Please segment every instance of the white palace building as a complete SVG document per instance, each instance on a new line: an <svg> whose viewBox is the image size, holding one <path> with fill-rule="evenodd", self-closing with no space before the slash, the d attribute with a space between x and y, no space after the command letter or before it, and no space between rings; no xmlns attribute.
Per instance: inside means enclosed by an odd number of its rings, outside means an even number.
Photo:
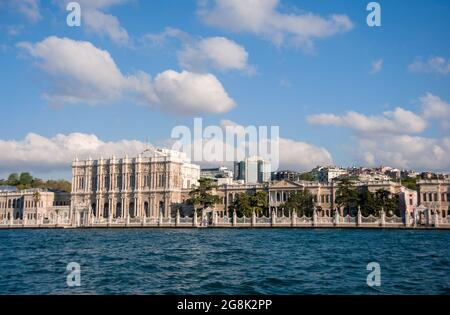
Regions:
<svg viewBox="0 0 450 315"><path fill-rule="evenodd" d="M92 222L119 219L147 218L168 217L174 215L173 206L184 203L183 191L188 191L197 184L200 177L200 166L190 163L184 153L165 149L158 149L150 156L145 156L141 154L134 158L125 157L120 159L113 157L106 159L80 161L76 159L72 165L72 187L71 202L73 219L84 225Z"/></svg>

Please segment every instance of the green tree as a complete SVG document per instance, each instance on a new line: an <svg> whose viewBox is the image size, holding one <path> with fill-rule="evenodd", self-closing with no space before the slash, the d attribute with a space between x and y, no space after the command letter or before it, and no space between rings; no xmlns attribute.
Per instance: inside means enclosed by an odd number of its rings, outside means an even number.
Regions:
<svg viewBox="0 0 450 315"><path fill-rule="evenodd" d="M284 210L293 211L295 210L297 214L301 216L305 215L308 216L312 216L314 209L313 195L307 190L302 190L302 191L291 193L287 201L283 205Z"/></svg>
<svg viewBox="0 0 450 315"><path fill-rule="evenodd" d="M346 213L351 213L351 211L356 209L358 205L359 198L357 190L354 187L354 182L349 178L344 177L338 181L338 187L336 193L336 197L335 201L338 207L343 207Z"/></svg>
<svg viewBox="0 0 450 315"><path fill-rule="evenodd" d="M257 215L259 215L266 212L269 208L268 197L267 193L263 191L259 191L254 194L250 196L250 205L253 209Z"/></svg>
<svg viewBox="0 0 450 315"><path fill-rule="evenodd" d="M309 181L315 181L315 179L314 175L310 172L306 172L301 174L300 174L299 178L300 180Z"/></svg>
<svg viewBox="0 0 450 315"><path fill-rule="evenodd" d="M396 181L398 182L401 182L402 185L407 188L413 190L417 190L417 178L405 178L400 180Z"/></svg>
<svg viewBox="0 0 450 315"><path fill-rule="evenodd" d="M22 185L30 187L33 180L33 176L29 173L27 172L23 172L25 173L21 173L19 179L19 183Z"/></svg>
<svg viewBox="0 0 450 315"><path fill-rule="evenodd" d="M199 181L199 186L190 191L189 196L188 203L192 204L196 210L199 209L204 209L208 207L213 207L217 204L221 202L220 197L212 193L217 187L214 183L212 179L206 178L201 178Z"/></svg>
<svg viewBox="0 0 450 315"><path fill-rule="evenodd" d="M385 189L380 189L375 193L375 197L377 204L381 207L383 207L384 211L389 215L397 213L399 202L398 196L390 194L392 193Z"/></svg>
<svg viewBox="0 0 450 315"><path fill-rule="evenodd" d="M367 216L371 215L378 216L380 208L375 198L375 195L366 188L359 193L359 203L361 211L362 216Z"/></svg>
<svg viewBox="0 0 450 315"><path fill-rule="evenodd" d="M238 215L236 216L241 216L246 215L244 216L250 217L252 214L253 210L250 197L247 193L243 192L244 193L240 193L236 194L232 204L229 207L230 213L234 213L234 212Z"/></svg>
<svg viewBox="0 0 450 315"><path fill-rule="evenodd" d="M16 173L12 173L8 176L7 183L9 185L16 186L19 182L19 175Z"/></svg>

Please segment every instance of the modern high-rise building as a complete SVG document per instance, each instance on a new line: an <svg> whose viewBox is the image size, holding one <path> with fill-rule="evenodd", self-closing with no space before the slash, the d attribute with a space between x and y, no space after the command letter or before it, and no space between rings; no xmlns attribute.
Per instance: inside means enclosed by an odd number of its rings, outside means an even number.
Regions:
<svg viewBox="0 0 450 315"><path fill-rule="evenodd" d="M246 158L244 161L234 162L234 180L242 180L246 183L254 184L259 183L270 182L271 172L271 167L270 162L259 157L255 156Z"/></svg>

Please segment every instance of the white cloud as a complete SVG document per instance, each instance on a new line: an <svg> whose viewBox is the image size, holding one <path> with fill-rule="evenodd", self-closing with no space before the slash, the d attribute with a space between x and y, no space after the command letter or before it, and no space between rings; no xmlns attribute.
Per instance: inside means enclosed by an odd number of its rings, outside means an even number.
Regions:
<svg viewBox="0 0 450 315"><path fill-rule="evenodd" d="M371 74L375 74L381 71L383 64L383 59L377 59L379 60L374 60L371 65L370 75Z"/></svg>
<svg viewBox="0 0 450 315"><path fill-rule="evenodd" d="M12 0L10 3L13 9L17 11L23 15L31 22L37 22L42 19L42 16L40 10L40 1L38 0Z"/></svg>
<svg viewBox="0 0 450 315"><path fill-rule="evenodd" d="M436 73L446 75L450 73L450 60L447 60L443 57L435 56L437 57L430 57L426 60L423 60L423 58L419 58L413 63L408 66L408 70L415 72L432 73Z"/></svg>
<svg viewBox="0 0 450 315"><path fill-rule="evenodd" d="M120 95L126 84L127 79L117 67L110 54L105 50L101 50L97 48L89 42L85 41L77 41L66 38L60 38L51 36L35 44L23 42L17 45L38 60L39 67L50 75L56 82L52 92L45 95L52 103L75 103L84 102L93 105L103 102L117 99Z"/></svg>
<svg viewBox="0 0 450 315"><path fill-rule="evenodd" d="M84 22L89 31L93 32L97 34L104 35L108 36L112 41L118 44L126 45L129 41L129 36L127 32L124 28L120 26L120 22L114 15L106 14L98 10L88 10L83 13Z"/></svg>
<svg viewBox="0 0 450 315"><path fill-rule="evenodd" d="M419 135L410 134L424 132L430 120L440 120L445 128L450 120L450 105L438 97L430 93L426 94L418 99L423 107L420 116L416 114L398 107L392 112L387 112L377 116L367 116L354 112L350 112L342 116L331 114L325 114L309 116L308 122L315 124L339 126L355 130L352 138L355 142L352 149L356 159L363 165L375 166L383 164L399 168L438 171L448 171L450 167L450 139L448 135L440 139Z"/></svg>
<svg viewBox="0 0 450 315"><path fill-rule="evenodd" d="M230 98L217 78L211 74L204 74L192 73L187 71L179 72L168 70L156 76L154 82L154 91L158 98L158 105L174 113L189 114L210 113L222 113L227 112L235 106L234 100Z"/></svg>
<svg viewBox="0 0 450 315"><path fill-rule="evenodd" d="M82 26L85 26L88 31L99 35L108 37L117 44L122 45L126 45L129 43L130 39L129 35L125 28L122 27L117 17L102 11L106 10L113 6L123 4L129 0L77 0L81 8L81 12ZM71 2L73 0L65 0L63 7L65 11L67 3Z"/></svg>
<svg viewBox="0 0 450 315"><path fill-rule="evenodd" d="M446 102L439 97L432 94L428 92L423 96L419 98L422 105L423 112L423 116L427 119L438 120L441 122L441 126L445 129L450 128L450 103Z"/></svg>
<svg viewBox="0 0 450 315"><path fill-rule="evenodd" d="M410 169L444 171L450 169L450 138L437 139L422 137L405 135L391 136L388 135L384 136L376 135L376 137L366 138L358 138L358 153L362 163L371 166L382 165L389 165L400 168Z"/></svg>
<svg viewBox="0 0 450 315"><path fill-rule="evenodd" d="M138 72L131 75L124 75L117 66L109 53L96 47L89 42L51 36L35 44L23 42L17 45L37 60L38 66L48 74L53 81L53 89L44 95L52 104L57 105L85 103L93 105L115 101L130 93L134 95L143 103L155 108L172 113L180 114L221 113L231 110L235 106L235 102L228 95L219 80L212 74L197 74L186 71L180 72L169 70L158 74L153 82L149 75L143 72Z"/></svg>
<svg viewBox="0 0 450 315"><path fill-rule="evenodd" d="M309 170L318 165L329 165L333 164L331 155L327 149L303 142L289 139L280 138L280 169L290 169L304 171Z"/></svg>
<svg viewBox="0 0 450 315"><path fill-rule="evenodd" d="M206 24L237 32L245 32L262 36L269 39L277 45L281 45L286 41L303 47L309 49L313 49L313 40L319 38L325 38L340 33L347 32L353 28L353 24L349 18L345 15L333 14L326 18L311 13L293 14L282 13L277 10L279 4L279 0L215 0L213 6L210 1L200 1L199 15Z"/></svg>
<svg viewBox="0 0 450 315"><path fill-rule="evenodd" d="M50 138L44 137L35 133L30 133L20 140L0 140L0 173L27 170L35 172L47 172L61 170L69 170L71 161L77 156L81 159L106 157L114 155L118 157L122 157L126 155L134 156L143 151L146 146L143 142L135 140L103 141L93 134L73 133L65 135L59 134Z"/></svg>
<svg viewBox="0 0 450 315"><path fill-rule="evenodd" d="M248 53L245 48L233 41L223 37L210 37L199 40L192 45L186 45L178 54L179 62L182 68L193 71L204 71L210 68L214 68L220 70L238 70L248 72L253 72L252 68L248 64Z"/></svg>
<svg viewBox="0 0 450 315"><path fill-rule="evenodd" d="M372 116L368 116L352 111L340 116L333 114L321 114L308 116L307 121L312 124L323 125L331 125L339 127L344 127L367 133L418 133L424 131L427 125L426 121L416 114L412 112L399 107L398 107L393 111L388 111L383 113L383 115Z"/></svg>
<svg viewBox="0 0 450 315"><path fill-rule="evenodd" d="M161 46L166 43L169 39L177 39L181 43L182 47L177 53L178 62L181 68L187 70L195 72L204 72L212 70L225 71L241 71L251 75L256 72L253 66L248 64L249 54L244 47L234 41L224 37L215 37L197 38L185 32L175 28L166 28L162 33L148 33L143 36L143 42L155 46Z"/></svg>
<svg viewBox="0 0 450 315"><path fill-rule="evenodd" d="M174 38L178 39L183 42L187 43L193 41L191 35L179 29L170 27L166 27L163 32L157 33L148 33L143 36L143 39L144 43L149 43L152 45L158 46L162 46L166 41L172 38Z"/></svg>

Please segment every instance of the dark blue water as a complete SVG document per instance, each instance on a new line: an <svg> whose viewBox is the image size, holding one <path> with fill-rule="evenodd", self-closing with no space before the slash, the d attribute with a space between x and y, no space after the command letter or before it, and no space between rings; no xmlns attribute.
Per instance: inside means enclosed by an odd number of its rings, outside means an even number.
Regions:
<svg viewBox="0 0 450 315"><path fill-rule="evenodd" d="M121 230L0 230L0 294L381 294L450 294L450 231L367 230L261 229L232 229L140 230L125 229ZM78 262L81 266L81 286L73 288L66 285L66 267L69 262ZM381 286L375 290L368 286L366 280L368 273L366 267L369 262L379 262L381 269Z"/></svg>

